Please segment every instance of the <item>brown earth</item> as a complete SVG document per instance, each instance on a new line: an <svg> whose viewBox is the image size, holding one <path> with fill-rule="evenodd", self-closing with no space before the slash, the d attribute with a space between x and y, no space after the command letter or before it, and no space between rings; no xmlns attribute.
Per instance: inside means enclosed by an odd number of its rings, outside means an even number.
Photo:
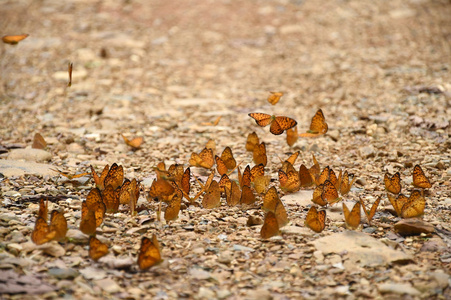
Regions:
<svg viewBox="0 0 451 300"><path fill-rule="evenodd" d="M98 169L114 162L124 166L126 177L141 180L144 187L138 203L147 209L132 217L126 212L108 216L98 232L110 246L110 255L96 264L88 258L86 240L77 235L80 218L80 206L93 182L69 183L55 175L9 175L1 178L2 205L0 209L0 293L6 299L43 298L174 298L223 299L348 298L450 298L451 234L451 144L450 135L451 93L451 3L447 1L99 1L3 1L1 6L0 35L29 33L29 37L17 45L0 44L0 147L2 160L11 156L13 148L31 146L33 135L39 131L49 143L50 165L73 173L87 172L90 164ZM303 191L283 198L291 221L280 237L262 241L258 226L245 226L249 215L265 216L259 206L246 210L224 206L211 210L185 205L178 220L169 224L155 220L158 203L145 199L158 162L187 164L192 151L199 152L209 139L215 139L218 153L228 145L243 167L252 163L252 155L244 147L247 135L254 130L267 145L268 159L267 174L272 175L272 184L278 186L277 172L281 159L300 149L300 162L311 166L313 152L322 166L348 170L359 178L345 201L383 199L371 226L363 222L359 232L383 246L410 258L366 265L352 259L351 251L318 250L320 239L350 232L345 228L340 206L329 209L326 229L318 235L303 226L311 195ZM405 195L411 194L412 168L419 163L433 184L425 193L426 207L423 219L434 227L436 232L404 237L394 231L393 226L399 219L394 217L382 183L384 174L400 171ZM251 112L263 112L296 118L300 132L306 131L317 108L323 109L329 128L327 135L312 139L299 139L292 149L286 144L285 135L274 136L247 116ZM73 237L66 242L37 247L30 242L40 195L50 195L51 208L64 208ZM148 271L140 272L135 262L142 235L150 237L154 233L159 237L164 262ZM123 142L120 135L145 137L141 149L133 153ZM272 107L266 100L269 91L284 91L281 102ZM73 84L67 88L67 63L74 63ZM193 173L203 180L209 173L193 168ZM218 126L201 125L222 116Z"/></svg>

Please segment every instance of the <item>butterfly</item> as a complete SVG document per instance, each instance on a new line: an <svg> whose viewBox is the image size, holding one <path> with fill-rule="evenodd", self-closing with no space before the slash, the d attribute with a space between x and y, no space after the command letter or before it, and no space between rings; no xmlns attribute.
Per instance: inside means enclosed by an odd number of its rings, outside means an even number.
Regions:
<svg viewBox="0 0 451 300"><path fill-rule="evenodd" d="M306 216L306 218L304 224L311 229L316 232L319 233L324 230L325 226L326 212L325 210L317 211L316 207L312 206L309 210Z"/></svg>
<svg viewBox="0 0 451 300"><path fill-rule="evenodd" d="M261 164L266 167L267 161L266 146L264 142L263 142L260 144L255 146L253 152L253 160L256 165Z"/></svg>
<svg viewBox="0 0 451 300"><path fill-rule="evenodd" d="M424 214L425 204L425 199L418 190L414 190L411 194L409 198L408 197L402 205L402 207L398 196L397 202L398 210L400 207L400 213L399 215L403 218L411 218L420 216Z"/></svg>
<svg viewBox="0 0 451 300"><path fill-rule="evenodd" d="M415 165L413 172L413 184L414 186L419 188L426 189L431 188L432 185L431 184L429 180L425 175L422 169L419 165Z"/></svg>
<svg viewBox="0 0 451 300"><path fill-rule="evenodd" d="M355 229L359 226L361 218L360 209L361 204L358 202L355 203L353 209L352 207L351 213L345 203L344 202L342 203L346 226L351 229Z"/></svg>
<svg viewBox="0 0 451 300"><path fill-rule="evenodd" d="M121 186L124 180L124 173L123 166L119 166L115 163L113 163L113 164L109 170L104 180L104 187L106 187L110 185L115 189L120 186Z"/></svg>
<svg viewBox="0 0 451 300"><path fill-rule="evenodd" d="M62 211L53 210L51 214L50 223L50 231L55 231L55 235L54 240L59 241L65 238L67 230L67 221L65 217L64 216L64 212Z"/></svg>
<svg viewBox="0 0 451 300"><path fill-rule="evenodd" d="M216 163L218 172L221 175L225 174L230 170L234 170L236 166L236 161L233 155L232 151L230 147L226 147L222 153L220 157L216 155L215 158Z"/></svg>
<svg viewBox="0 0 451 300"><path fill-rule="evenodd" d="M329 180L330 176L330 170L329 166L326 166L323 170L319 175L319 176L312 178L315 182L316 186L317 185L323 184L326 180Z"/></svg>
<svg viewBox="0 0 451 300"><path fill-rule="evenodd" d="M324 188L324 184L321 184L317 186L313 192L313 196L312 201L313 202L321 206L326 206L328 203L322 196Z"/></svg>
<svg viewBox="0 0 451 300"><path fill-rule="evenodd" d="M311 121L310 127L308 131L299 135L301 137L316 137L325 134L328 130L328 126L326 122L325 123L325 118L323 113L321 109L319 109L313 117Z"/></svg>
<svg viewBox="0 0 451 300"><path fill-rule="evenodd" d="M50 168L50 170L51 170L58 173L63 176L67 178L69 179L67 180L72 180L78 178L88 175L90 174L88 172L84 173L76 174L72 175L68 173L63 173L65 172L60 171L57 169Z"/></svg>
<svg viewBox="0 0 451 300"><path fill-rule="evenodd" d="M286 161L290 163L290 164L294 166L295 163L300 153L300 151L297 151L291 155L290 156Z"/></svg>
<svg viewBox="0 0 451 300"><path fill-rule="evenodd" d="M119 203L122 204L130 204L130 195L134 194L134 198L137 200L139 198L140 188L140 184L138 184L137 180L134 178L131 182L129 179L125 179L124 182L120 188L120 190L119 187L114 191L119 194Z"/></svg>
<svg viewBox="0 0 451 300"><path fill-rule="evenodd" d="M210 209L215 208L220 206L220 190L218 182L217 182L213 180L206 191L206 192L202 201L202 206L205 208Z"/></svg>
<svg viewBox="0 0 451 300"><path fill-rule="evenodd" d="M89 240L89 256L92 260L96 261L107 254L109 252L108 247L106 244L101 242L100 240L93 236L91 236Z"/></svg>
<svg viewBox="0 0 451 300"><path fill-rule="evenodd" d="M222 117L223 116L219 116L213 123L209 122L201 123L201 125L208 126L216 126L218 125L220 120Z"/></svg>
<svg viewBox="0 0 451 300"><path fill-rule="evenodd" d="M97 223L96 220L96 215L94 210L88 209L86 202L87 201L83 201L82 204L82 215L79 227L80 227L80 231L88 235L93 236L96 234Z"/></svg>
<svg viewBox="0 0 451 300"><path fill-rule="evenodd" d="M174 194L175 189L173 185L167 180L166 180L162 178L158 179L154 179L151 185L149 192L149 197L153 199L157 199L163 201L169 201L170 196Z"/></svg>
<svg viewBox="0 0 451 300"><path fill-rule="evenodd" d="M155 234L153 234L152 239L145 237L142 238L141 245L138 256L138 265L141 270L145 270L153 266L162 262L159 243L157 239Z"/></svg>
<svg viewBox="0 0 451 300"><path fill-rule="evenodd" d="M339 189L339 182L337 177L335 173L331 167L329 170L329 180L336 188L338 192Z"/></svg>
<svg viewBox="0 0 451 300"><path fill-rule="evenodd" d="M321 170L320 171L320 166L313 153L312 154L312 158L314 163L310 169L309 168L309 172L311 175L312 179L315 183L316 185L316 179L319 175Z"/></svg>
<svg viewBox="0 0 451 300"><path fill-rule="evenodd" d="M267 99L268 102L273 105L277 104L282 96L283 96L283 93L281 92L270 92L270 94Z"/></svg>
<svg viewBox="0 0 451 300"><path fill-rule="evenodd" d="M209 148L204 148L199 154L195 153L192 153L189 162L191 166L202 167L202 168L211 169L213 166L215 161L214 160L213 150Z"/></svg>
<svg viewBox="0 0 451 300"><path fill-rule="evenodd" d="M241 197L241 191L236 181L231 181L231 183L230 188L226 187L226 200L228 205L230 206L234 206L240 203Z"/></svg>
<svg viewBox="0 0 451 300"><path fill-rule="evenodd" d="M264 197L262 209L266 211L269 211L274 213L276 217L279 228L283 227L284 226L288 223L288 218L286 210L283 204L278 195L276 188L273 186L267 191Z"/></svg>
<svg viewBox="0 0 451 300"><path fill-rule="evenodd" d="M126 144L131 147L132 147L133 150L137 150L142 144L144 140L143 141L143 137L137 137L130 140L127 138L122 134L121 135L125 143Z"/></svg>
<svg viewBox="0 0 451 300"><path fill-rule="evenodd" d="M108 185L102 192L102 198L104 205L105 203L106 212L113 213L117 212L119 207L120 201L120 193L119 196L113 188L112 185ZM127 186L129 186L129 180Z"/></svg>
<svg viewBox="0 0 451 300"><path fill-rule="evenodd" d="M390 178L388 174L386 174L384 175L384 179L385 189L389 192L395 194L399 194L401 191L401 181L400 174L401 173L397 172Z"/></svg>
<svg viewBox="0 0 451 300"><path fill-rule="evenodd" d="M48 218L48 199L41 198L40 201L39 209L38 213L38 217L42 217L46 222Z"/></svg>
<svg viewBox="0 0 451 300"><path fill-rule="evenodd" d="M283 191L290 192L295 192L299 190L301 185L301 183L299 179L299 174L296 170L292 170L287 173L286 173L281 170L278 171L280 187Z"/></svg>
<svg viewBox="0 0 451 300"><path fill-rule="evenodd" d="M140 186L137 182L136 179L133 179L127 191L129 195L129 200L130 212L132 216L135 214L135 209L139 198L139 194Z"/></svg>
<svg viewBox="0 0 451 300"><path fill-rule="evenodd" d="M19 44L17 43L23 40L29 36L28 34L23 34L21 35L6 35L2 37L2 41L5 43L13 45Z"/></svg>
<svg viewBox="0 0 451 300"><path fill-rule="evenodd" d="M211 149L212 152L212 156L213 158L216 153L216 144L214 140L211 140L207 141L205 148L210 149Z"/></svg>
<svg viewBox="0 0 451 300"><path fill-rule="evenodd" d="M184 168L182 164L173 164L168 168L167 175L168 175L167 179L174 182L178 185L180 185L184 172Z"/></svg>
<svg viewBox="0 0 451 300"><path fill-rule="evenodd" d="M177 219L181 207L181 203L183 196L183 192L178 188L176 188L175 193L175 194L172 198L165 211L164 217L167 222L170 221Z"/></svg>
<svg viewBox="0 0 451 300"><path fill-rule="evenodd" d="M251 182L253 182L259 177L264 176L265 171L264 169L264 165L262 164L258 164L251 168L250 170L250 178Z"/></svg>
<svg viewBox="0 0 451 300"><path fill-rule="evenodd" d="M226 173L221 176L221 178L218 183L220 190L225 192L227 188L228 189L231 189L232 182Z"/></svg>
<svg viewBox="0 0 451 300"><path fill-rule="evenodd" d="M328 202L329 204L333 204L341 200L335 187L329 180L326 180L323 184L323 190L321 196L322 200L324 200Z"/></svg>
<svg viewBox="0 0 451 300"><path fill-rule="evenodd" d="M281 135L284 131L289 129L297 125L297 122L293 119L288 117L282 116L276 116L263 113L250 113L249 116L254 119L259 126L264 127L270 124L270 132L275 135Z"/></svg>
<svg viewBox="0 0 451 300"><path fill-rule="evenodd" d="M102 224L104 216L105 216L106 208L104 203L103 202L102 196L100 190L96 188L92 188L94 189L91 189L86 198L86 209L94 212L96 221L96 227L100 226ZM82 221L83 219L83 208L82 210Z"/></svg>
<svg viewBox="0 0 451 300"><path fill-rule="evenodd" d="M309 171L305 165L303 164L300 166L299 173L300 187L308 187L312 185L313 185L314 182L313 181Z"/></svg>
<svg viewBox="0 0 451 300"><path fill-rule="evenodd" d="M240 199L240 203L246 205L252 205L256 200L255 196L252 190L249 186L246 185L242 187L241 197Z"/></svg>
<svg viewBox="0 0 451 300"><path fill-rule="evenodd" d="M242 175L241 174L239 166L238 169L238 180L240 184L240 187L243 188L243 186L250 186L251 184L251 170L249 165L247 165Z"/></svg>
<svg viewBox="0 0 451 300"><path fill-rule="evenodd" d="M253 184L255 191L259 194L261 194L265 192L270 182L270 176L259 176L253 180Z"/></svg>
<svg viewBox="0 0 451 300"><path fill-rule="evenodd" d="M69 78L68 85L66 86L71 87L72 83L72 76L73 64L74 63L70 62L68 64L68 70Z"/></svg>
<svg viewBox="0 0 451 300"><path fill-rule="evenodd" d="M256 133L254 132L253 132L248 135L246 143L246 147L245 145L247 151L253 152L255 146L258 145L259 145L259 139Z"/></svg>
<svg viewBox="0 0 451 300"><path fill-rule="evenodd" d="M260 232L261 238L266 239L267 239L280 234L279 227L275 214L271 211L268 211L265 216L264 222Z"/></svg>
<svg viewBox="0 0 451 300"><path fill-rule="evenodd" d="M378 206L381 200L381 197L378 197L378 198L373 204L370 210L371 211L367 211L367 210L361 198L359 200L360 204L364 211L368 221L368 224L371 225L371 221L374 216Z"/></svg>
<svg viewBox="0 0 451 300"><path fill-rule="evenodd" d="M293 127L295 128L291 128L287 130L286 129L287 138L286 136L287 144L291 147L297 142L298 138L298 132L297 127Z"/></svg>
<svg viewBox="0 0 451 300"><path fill-rule="evenodd" d="M91 168L92 177L96 185L96 187L103 191L104 187L104 181L109 171L109 165L106 165L103 170L99 178L98 174L95 171L91 164L90 168Z"/></svg>
<svg viewBox="0 0 451 300"><path fill-rule="evenodd" d="M401 194L394 196L389 193L387 193L387 196L395 211L397 215L398 216L400 217L401 216L402 208L405 203L407 203L408 199L405 195Z"/></svg>
<svg viewBox="0 0 451 300"><path fill-rule="evenodd" d="M346 195L350 190L354 182L356 181L357 177L353 176L354 175L349 175L347 171L344 172L342 176L342 174L341 169L339 175L338 180L338 184L339 188L338 189L341 195ZM349 179L350 176L352 176L352 180Z"/></svg>
<svg viewBox="0 0 451 300"><path fill-rule="evenodd" d="M54 239L57 233L55 230L51 230L45 219L39 216L36 220L35 226L31 236L32 241L37 245L40 245L48 242Z"/></svg>
<svg viewBox="0 0 451 300"><path fill-rule="evenodd" d="M47 146L47 144L45 140L40 133L35 133L33 140L32 148L35 149L45 149Z"/></svg>
<svg viewBox="0 0 451 300"><path fill-rule="evenodd" d="M282 163L282 167L279 170L283 171L285 173L294 172L298 173L297 172L293 166L289 161L285 161Z"/></svg>

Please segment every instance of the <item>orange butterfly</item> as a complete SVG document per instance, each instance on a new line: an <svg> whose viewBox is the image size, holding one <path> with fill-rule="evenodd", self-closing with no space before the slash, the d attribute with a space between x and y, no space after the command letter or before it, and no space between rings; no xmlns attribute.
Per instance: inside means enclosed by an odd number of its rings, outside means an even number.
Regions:
<svg viewBox="0 0 451 300"><path fill-rule="evenodd" d="M303 163L300 167L299 172L300 186L303 187L309 187L309 186L313 185L314 182L313 181L309 171L305 165Z"/></svg>
<svg viewBox="0 0 451 300"><path fill-rule="evenodd" d="M117 212L119 207L120 201L120 191L119 194L119 198L118 195L111 185L108 185L102 192L102 198L105 205L106 211L106 212L113 213ZM130 181L129 180L127 186L129 186Z"/></svg>
<svg viewBox="0 0 451 300"><path fill-rule="evenodd" d="M152 237L152 240L144 236L142 239L141 245L138 256L138 265L141 270L145 270L153 266L162 262L159 243L157 239L155 233Z"/></svg>
<svg viewBox="0 0 451 300"><path fill-rule="evenodd" d="M2 37L2 41L5 43L13 45L19 44L17 43L23 40L29 36L28 34L23 34L21 35L6 35Z"/></svg>
<svg viewBox="0 0 451 300"><path fill-rule="evenodd" d="M316 186L317 185L323 184L326 180L329 180L330 176L330 170L329 166L326 166L321 173L320 173L318 177L314 177L312 178L315 182Z"/></svg>
<svg viewBox="0 0 451 300"><path fill-rule="evenodd" d="M259 165L255 165L251 170L250 168L250 178L251 182L253 182L258 178L265 175L264 174L265 170L264 169L264 165L262 164L257 164Z"/></svg>
<svg viewBox="0 0 451 300"><path fill-rule="evenodd" d="M278 175L279 175L279 179L280 187L283 191L290 192L295 192L299 190L301 185L301 183L299 179L299 175L297 171L293 170L292 170L287 173L286 173L281 170L279 170Z"/></svg>
<svg viewBox="0 0 451 300"><path fill-rule="evenodd" d="M96 261L107 254L109 252L108 247L107 245L103 243L95 237L91 236L89 240L89 255L92 260Z"/></svg>
<svg viewBox="0 0 451 300"><path fill-rule="evenodd" d="M273 105L277 104L282 96L283 96L283 93L281 92L270 92L270 94L267 99L268 102Z"/></svg>
<svg viewBox="0 0 451 300"><path fill-rule="evenodd" d="M40 245L48 242L54 239L57 233L55 230L51 230L50 226L47 223L42 217L38 217L36 220L35 227L32 233L31 238L33 242L37 245Z"/></svg>
<svg viewBox="0 0 451 300"><path fill-rule="evenodd" d="M371 211L367 211L367 210L361 198L359 200L362 207L364 211L368 221L368 224L371 225L371 221L374 216L378 206L381 200L381 197L378 197L378 198L373 204L370 210Z"/></svg>
<svg viewBox="0 0 451 300"><path fill-rule="evenodd" d="M251 205L255 203L256 199L254 194L252 190L249 186L246 185L242 187L241 197L240 199L240 203L244 205Z"/></svg>
<svg viewBox="0 0 451 300"><path fill-rule="evenodd" d="M300 151L297 151L291 155L290 156L286 161L290 163L290 164L294 166L295 163L300 153Z"/></svg>
<svg viewBox="0 0 451 300"><path fill-rule="evenodd" d="M96 188L92 188L94 189L91 189L86 198L86 209L94 212L96 221L96 227L100 226L102 224L104 216L105 216L106 208L104 203L103 202L102 196L100 190ZM82 221L83 219L84 214L82 208Z"/></svg>
<svg viewBox="0 0 451 300"><path fill-rule="evenodd" d="M72 174L62 172L57 169L50 168L50 170L51 170L58 173L63 176L67 178L69 179L67 180L71 180L85 176L89 174L88 172L84 173L71 175Z"/></svg>
<svg viewBox="0 0 451 300"><path fill-rule="evenodd" d="M168 168L167 175L168 173L168 177L167 179L174 182L178 185L180 185L184 172L184 168L182 164L173 164Z"/></svg>
<svg viewBox="0 0 451 300"><path fill-rule="evenodd" d="M355 229L359 226L361 218L360 209L360 202L356 202L350 213L349 209L344 202L342 203L346 226L351 229Z"/></svg>
<svg viewBox="0 0 451 300"><path fill-rule="evenodd" d="M279 227L276 217L274 213L270 211L268 211L265 216L264 222L262 227L261 228L260 234L263 239L267 239L280 234Z"/></svg>
<svg viewBox="0 0 451 300"><path fill-rule="evenodd" d="M313 153L312 154L312 158L314 163L312 167L309 169L309 173L311 174L312 179L315 183L316 185L316 179L317 179L319 175L321 170L320 171L320 166Z"/></svg>
<svg viewBox="0 0 451 300"><path fill-rule="evenodd" d="M220 190L218 182L217 182L213 180L209 186L206 192L202 201L202 205L204 208L211 209L215 208L220 206Z"/></svg>
<svg viewBox="0 0 451 300"><path fill-rule="evenodd" d="M400 174L401 173L397 172L390 178L388 174L386 174L384 175L384 179L385 189L389 192L395 194L399 194L401 191L401 181Z"/></svg>
<svg viewBox="0 0 451 300"><path fill-rule="evenodd" d="M257 193L260 194L264 193L267 189L268 186L270 182L270 176L260 176L256 178L253 181L254 188Z"/></svg>
<svg viewBox="0 0 451 300"><path fill-rule="evenodd" d="M183 193L180 189L176 188L174 198L173 196L165 211L164 217L167 222L170 221L177 219L181 206L181 202L183 197Z"/></svg>
<svg viewBox="0 0 451 300"><path fill-rule="evenodd" d="M67 86L70 87L71 87L72 83L72 76L73 64L74 63L70 62L68 64L68 71L69 77L69 81Z"/></svg>
<svg viewBox="0 0 451 300"><path fill-rule="evenodd" d="M220 188L220 190L224 192L225 194L226 189L231 189L232 182L229 178L227 174L223 174L218 184Z"/></svg>
<svg viewBox="0 0 451 300"><path fill-rule="evenodd" d="M288 162L289 161L284 161L282 164L282 166L280 170L284 172L284 173L295 172L296 172L295 168L293 167L292 163Z"/></svg>
<svg viewBox="0 0 451 300"><path fill-rule="evenodd" d="M232 151L230 147L226 147L223 152L222 151L221 157L215 155L215 159L217 166L218 173L221 175L225 174L230 170L232 170L229 174L236 168L236 161L233 155Z"/></svg>
<svg viewBox="0 0 451 300"><path fill-rule="evenodd" d="M253 152L255 146L258 145L259 145L259 139L256 133L254 132L253 132L248 135L246 143L246 150L252 152Z"/></svg>
<svg viewBox="0 0 451 300"><path fill-rule="evenodd" d="M338 184L339 188L338 189L341 195L346 195L350 190L354 182L356 181L357 177L356 177L353 175L348 174L348 173L345 169L345 171L342 177L342 175L341 169L339 175L338 180ZM349 179L350 176L352 176L352 180Z"/></svg>
<svg viewBox="0 0 451 300"><path fill-rule="evenodd" d="M226 187L226 200L228 205L230 206L234 206L240 203L241 197L241 192L239 187L236 181L231 181L231 185L230 189Z"/></svg>
<svg viewBox="0 0 451 300"><path fill-rule="evenodd" d="M306 216L306 218L304 224L311 229L316 232L319 233L324 230L325 226L326 215L326 211L325 210L317 211L316 207L312 206L309 210Z"/></svg>
<svg viewBox="0 0 451 300"><path fill-rule="evenodd" d="M432 185L431 184L429 180L425 175L422 169L419 165L415 165L413 172L413 184L414 186L422 189L426 189L431 188Z"/></svg>
<svg viewBox="0 0 451 300"><path fill-rule="evenodd" d="M292 128L287 130L286 132L287 136L286 141L287 139L287 144L291 147L297 142L298 138L298 132L297 127L294 127L294 129Z"/></svg>
<svg viewBox="0 0 451 300"><path fill-rule="evenodd" d="M139 198L140 188L140 183L139 185L135 178L131 181L129 179L125 179L124 183L123 184L120 188L118 187L115 191L119 196L119 203L122 204L130 204L130 195L134 193L134 198L137 200Z"/></svg>
<svg viewBox="0 0 451 300"><path fill-rule="evenodd" d="M401 214L403 205L407 203L408 199L405 195L401 194L394 196L389 193L387 193L387 196L395 211L398 217L399 216L400 218Z"/></svg>
<svg viewBox="0 0 451 300"><path fill-rule="evenodd" d="M220 120L222 117L223 116L219 116L213 123L211 122L207 122L201 123L201 125L206 126L216 126L218 125Z"/></svg>
<svg viewBox="0 0 451 300"><path fill-rule="evenodd" d="M278 195L276 188L273 186L267 191L264 197L262 209L266 211L270 211L274 213L276 217L279 228L283 227L284 226L288 223L288 219L286 210L283 204Z"/></svg>
<svg viewBox="0 0 451 300"><path fill-rule="evenodd" d="M328 201L327 202L331 205L341 200L335 187L329 180L326 180L324 183L323 190L321 196L322 200Z"/></svg>
<svg viewBox="0 0 451 300"><path fill-rule="evenodd" d="M266 147L264 142L263 142L260 144L255 146L253 152L253 160L256 165L261 164L263 164L263 166L266 166L267 162L267 160Z"/></svg>
<svg viewBox="0 0 451 300"><path fill-rule="evenodd" d="M56 233L54 239L54 240L59 241L65 238L67 230L67 221L65 217L64 216L64 212L62 211L53 210L51 214L50 225L50 231L55 231Z"/></svg>
<svg viewBox="0 0 451 300"><path fill-rule="evenodd" d="M47 144L45 140L40 133L35 133L33 140L32 148L35 149L45 149L47 146Z"/></svg>
<svg viewBox="0 0 451 300"><path fill-rule="evenodd" d="M38 216L42 218L47 222L48 216L48 201L47 197L44 201L44 198L41 198L40 201Z"/></svg>
<svg viewBox="0 0 451 300"><path fill-rule="evenodd" d="M339 181L335 173L331 167L329 170L329 180L336 188L338 192L339 189Z"/></svg>
<svg viewBox="0 0 451 300"><path fill-rule="evenodd" d="M243 186L250 186L251 184L251 170L249 165L247 165L244 171L242 177L241 175L239 167L238 170L238 177L241 188L243 188Z"/></svg>
<svg viewBox="0 0 451 300"><path fill-rule="evenodd" d="M80 227L80 231L88 235L93 236L96 234L96 227L97 229L96 222L97 224L96 219L95 211L88 208L85 200L82 203L82 215L79 227Z"/></svg>
<svg viewBox="0 0 451 300"><path fill-rule="evenodd" d="M174 194L175 189L173 185L168 181L164 179L160 178L153 181L151 187L150 186L149 196L152 200L156 198L161 201L165 201L165 202L170 200L170 196Z"/></svg>
<svg viewBox="0 0 451 300"><path fill-rule="evenodd" d="M214 163L214 159L213 150L209 148L204 148L199 154L196 153L192 153L189 162L191 166L201 167L203 168L210 169L213 167Z"/></svg>
<svg viewBox="0 0 451 300"><path fill-rule="evenodd" d="M398 208L401 207L400 214L401 218L411 218L420 216L424 214L425 204L426 201L419 191L415 190L411 193L411 195L410 196L405 203L401 206L398 199Z"/></svg>
<svg viewBox="0 0 451 300"><path fill-rule="evenodd" d="M286 130L292 128L298 124L294 119L288 117L282 116L276 116L263 113L250 113L249 116L254 119L259 126L264 127L270 124L270 132L275 135L280 135Z"/></svg>
<svg viewBox="0 0 451 300"><path fill-rule="evenodd" d="M302 137L316 137L325 134L328 130L328 126L326 122L325 123L325 118L323 113L321 109L319 109L313 117L310 125L310 129L305 133L300 134L299 136Z"/></svg>
<svg viewBox="0 0 451 300"><path fill-rule="evenodd" d="M313 202L321 206L326 206L328 203L322 196L324 188L324 184L321 184L317 186L313 192L313 196L312 201Z"/></svg>
<svg viewBox="0 0 451 300"><path fill-rule="evenodd" d="M142 144L144 140L143 141L143 137L137 137L130 140L127 138L122 134L121 135L124 141L128 146L132 147L133 150L137 150Z"/></svg>
<svg viewBox="0 0 451 300"><path fill-rule="evenodd" d="M92 166L90 166L92 175L92 177L96 185L96 187L102 190L105 188L104 185L104 181L109 171L109 165L106 165L103 170L100 176L100 178L97 174Z"/></svg>
<svg viewBox="0 0 451 300"><path fill-rule="evenodd" d="M104 187L106 187L109 185L113 186L114 191L117 187L121 186L124 180L124 173L123 166L119 166L115 163L113 163L113 164L109 170L104 180Z"/></svg>

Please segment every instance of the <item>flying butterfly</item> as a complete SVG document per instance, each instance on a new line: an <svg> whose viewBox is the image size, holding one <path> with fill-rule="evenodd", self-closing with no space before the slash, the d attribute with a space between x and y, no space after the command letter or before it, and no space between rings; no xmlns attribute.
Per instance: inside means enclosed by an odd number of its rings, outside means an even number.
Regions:
<svg viewBox="0 0 451 300"><path fill-rule="evenodd" d="M24 34L20 35L6 35L2 37L2 41L7 44L15 45L29 36L28 34Z"/></svg>
<svg viewBox="0 0 451 300"><path fill-rule="evenodd" d="M401 173L397 172L390 178L391 177L387 174L384 175L384 179L385 189L389 192L395 194L399 194L401 191L401 181L400 174Z"/></svg>
<svg viewBox="0 0 451 300"><path fill-rule="evenodd" d="M138 265L141 270L145 270L149 268L162 262L159 243L155 234L154 234L151 239L144 237L142 238L141 245L138 256Z"/></svg>
<svg viewBox="0 0 451 300"><path fill-rule="evenodd" d="M298 124L294 119L288 117L282 116L276 116L263 113L250 113L249 116L254 119L259 126L264 127L270 124L270 132L275 135L280 135L286 130L292 128Z"/></svg>
<svg viewBox="0 0 451 300"><path fill-rule="evenodd" d="M106 244L101 242L100 240L93 236L91 236L89 240L89 256L92 260L97 261L97 260L109 253L108 247Z"/></svg>
<svg viewBox="0 0 451 300"><path fill-rule="evenodd" d="M90 174L87 172L73 175L66 172L63 172L57 169L50 168L50 170L51 170L58 173L63 176L67 178L68 180L72 180L78 178L88 175Z"/></svg>
<svg viewBox="0 0 451 300"><path fill-rule="evenodd" d="M353 207L351 211L349 211L349 210L345 203L344 202L342 203L343 207L343 211L347 228L355 230L359 225L361 220L360 208L361 206L360 202L356 202Z"/></svg>
<svg viewBox="0 0 451 300"><path fill-rule="evenodd" d="M122 134L121 135L125 143L126 144L132 148L134 150L138 150L144 141L143 137L136 137L130 140Z"/></svg>
<svg viewBox="0 0 451 300"><path fill-rule="evenodd" d="M319 233L323 231L325 227L326 214L326 210L317 211L316 207L312 206L309 210L306 216L306 218L304 224L311 229L316 232Z"/></svg>
<svg viewBox="0 0 451 300"><path fill-rule="evenodd" d="M284 93L282 92L270 92L270 94L267 99L268 102L273 105L277 104Z"/></svg>
<svg viewBox="0 0 451 300"><path fill-rule="evenodd" d="M418 188L425 189L431 188L432 186L429 180L424 173L422 169L419 165L415 165L412 175L413 175L413 185Z"/></svg>
<svg viewBox="0 0 451 300"><path fill-rule="evenodd" d="M310 127L308 131L299 135L301 137L316 137L325 134L328 130L328 126L325 120L324 114L323 113L321 109L319 109L313 117L311 121Z"/></svg>

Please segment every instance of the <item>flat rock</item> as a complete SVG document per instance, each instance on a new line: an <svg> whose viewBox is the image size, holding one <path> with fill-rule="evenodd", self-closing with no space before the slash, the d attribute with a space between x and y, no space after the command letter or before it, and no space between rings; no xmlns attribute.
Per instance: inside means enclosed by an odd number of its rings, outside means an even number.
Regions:
<svg viewBox="0 0 451 300"><path fill-rule="evenodd" d="M65 255L66 251L65 250L61 245L56 242L51 242L38 246L37 249L38 249L44 252L44 253L54 257L60 257L64 255Z"/></svg>
<svg viewBox="0 0 451 300"><path fill-rule="evenodd" d="M6 159L8 160L0 160L0 173L7 177L18 176L22 176L28 174L38 175L45 176L51 176L57 174L57 173L51 170L52 166L47 164L38 163L26 161L14 160Z"/></svg>
<svg viewBox="0 0 451 300"><path fill-rule="evenodd" d="M364 266L377 266L386 265L392 263L405 263L412 260L411 256L401 251L392 249L380 241L362 232L350 231L346 231L344 232L336 233L316 240L311 243L317 248L315 249L322 251L325 255L333 253L342 253L346 251L348 260L363 267Z"/></svg>
<svg viewBox="0 0 451 300"><path fill-rule="evenodd" d="M413 218L411 219L404 219L398 222L394 225L394 230L398 233L403 236L418 235L422 233L431 233L435 232L435 229L433 225L420 219Z"/></svg>
<svg viewBox="0 0 451 300"><path fill-rule="evenodd" d="M285 205L292 205L307 206L312 204L313 202L311 201L313 197L313 190L300 190L298 192L283 196L281 199Z"/></svg>
<svg viewBox="0 0 451 300"><path fill-rule="evenodd" d="M106 273L104 270L93 267L87 267L87 268L79 270L83 277L87 280L100 280L106 278Z"/></svg>
<svg viewBox="0 0 451 300"><path fill-rule="evenodd" d="M316 233L314 232L308 228L304 227L294 226L285 226L280 229L280 231L284 234L293 235L312 236Z"/></svg>
<svg viewBox="0 0 451 300"><path fill-rule="evenodd" d="M359 152L361 157L363 158L367 158L375 156L376 151L373 145L370 145L366 146L359 148Z"/></svg>
<svg viewBox="0 0 451 300"><path fill-rule="evenodd" d="M8 156L8 159L15 160L21 160L37 162L41 162L50 161L52 158L52 154L44 150L40 149L27 148L25 149L13 149Z"/></svg>
<svg viewBox="0 0 451 300"><path fill-rule="evenodd" d="M114 280L109 278L105 278L105 279L98 280L94 283L98 286L103 290L108 293L116 293L120 291L120 287Z"/></svg>
<svg viewBox="0 0 451 300"><path fill-rule="evenodd" d="M420 295L420 292L414 288L411 284L399 283L383 283L378 285L378 288L379 292L384 294L387 293L401 294L406 294L414 296L416 296Z"/></svg>

